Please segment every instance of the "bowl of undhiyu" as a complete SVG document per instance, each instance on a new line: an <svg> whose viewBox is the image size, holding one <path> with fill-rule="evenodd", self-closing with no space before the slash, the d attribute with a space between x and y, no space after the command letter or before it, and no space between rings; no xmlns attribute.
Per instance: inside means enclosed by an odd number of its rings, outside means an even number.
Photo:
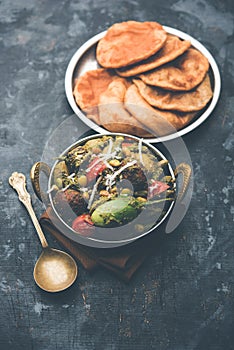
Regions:
<svg viewBox="0 0 234 350"><path fill-rule="evenodd" d="M169 162L163 154L151 144L137 137L126 134L114 133L108 133L104 135L95 134L79 140L64 151L57 159L51 169L43 162L35 163L31 171L31 179L35 192L40 199L46 198L47 204L52 208L55 224L62 233L72 240L86 245L108 247L129 243L145 235L158 228L170 214L176 200L181 199L185 193L189 183L191 171L190 166L184 163L179 164L174 171ZM47 193L42 191L40 176L41 172L46 172L48 176ZM178 188L177 177L179 173L183 173L183 181L180 189Z"/></svg>

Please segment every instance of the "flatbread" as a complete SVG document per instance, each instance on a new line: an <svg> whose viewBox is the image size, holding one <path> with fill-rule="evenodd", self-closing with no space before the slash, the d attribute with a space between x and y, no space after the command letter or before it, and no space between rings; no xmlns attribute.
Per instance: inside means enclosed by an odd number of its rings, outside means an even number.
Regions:
<svg viewBox="0 0 234 350"><path fill-rule="evenodd" d="M117 79L111 83L110 83L106 91L100 95L98 108L99 112L99 117L100 123L103 127L112 132L118 132L129 133L141 137L153 137L142 124L136 119L128 113L124 107L123 103L126 90L126 86L121 79Z"/></svg>
<svg viewBox="0 0 234 350"><path fill-rule="evenodd" d="M78 78L75 82L73 93L75 99L78 106L85 112L88 117L94 121L99 124L99 119L97 107L99 100L100 95L105 91L110 83L114 80L119 78L113 70L109 70L101 68L101 69L92 70L88 71Z"/></svg>
<svg viewBox="0 0 234 350"><path fill-rule="evenodd" d="M163 46L158 52L147 59L133 65L117 69L118 75L125 77L129 77L151 70L169 62L173 60L184 53L191 45L190 41L185 40L181 40L181 39L173 35L167 35L167 40Z"/></svg>
<svg viewBox="0 0 234 350"><path fill-rule="evenodd" d="M96 58L100 65L106 68L117 68L132 64L133 64L149 57L157 52L165 43L167 36L166 32L160 24L156 22L146 22L126 21L128 22L117 23L113 25L108 29L106 35L98 42L96 53Z"/></svg>
<svg viewBox="0 0 234 350"><path fill-rule="evenodd" d="M138 121L146 126L146 128L151 130L154 135L158 137L174 133L189 123L194 117L197 113L185 113L164 111L154 108L143 99L138 90L136 86L133 83L127 90L125 96L125 107Z"/></svg>
<svg viewBox="0 0 234 350"><path fill-rule="evenodd" d="M88 71L78 78L75 82L73 93L76 102L82 110L84 110L92 106L98 105L99 98L100 94L104 92L107 88L110 83L116 78L114 71L109 70L101 68L102 69L97 69Z"/></svg>
<svg viewBox="0 0 234 350"><path fill-rule="evenodd" d="M195 49L189 48L184 54L175 60L162 67L160 67L150 72L144 73L139 76L146 84L155 86L174 91L187 91L192 89L202 82L209 68L209 63L207 58L201 53Z"/></svg>
<svg viewBox="0 0 234 350"><path fill-rule="evenodd" d="M194 89L188 92L174 92L163 90L163 89L147 85L143 81L139 79L133 79L134 84L136 85L142 97L151 105L160 109L167 110L175 110L183 112L191 112L200 110L205 107L212 97L213 93L212 92L209 75L207 74L202 82Z"/></svg>

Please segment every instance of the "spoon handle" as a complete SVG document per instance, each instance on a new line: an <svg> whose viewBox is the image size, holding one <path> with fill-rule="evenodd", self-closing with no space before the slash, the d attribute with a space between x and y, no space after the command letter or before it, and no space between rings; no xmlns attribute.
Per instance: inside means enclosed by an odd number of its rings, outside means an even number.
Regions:
<svg viewBox="0 0 234 350"><path fill-rule="evenodd" d="M10 185L17 191L19 200L24 204L31 218L36 230L41 243L43 248L47 248L48 244L46 239L43 233L40 225L33 209L31 202L31 198L29 193L27 192L26 187L26 179L23 173L13 172L9 179L9 181Z"/></svg>

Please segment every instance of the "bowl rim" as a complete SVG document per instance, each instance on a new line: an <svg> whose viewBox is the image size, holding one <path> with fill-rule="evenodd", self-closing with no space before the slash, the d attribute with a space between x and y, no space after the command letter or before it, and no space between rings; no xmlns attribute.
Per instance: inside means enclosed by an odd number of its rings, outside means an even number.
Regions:
<svg viewBox="0 0 234 350"><path fill-rule="evenodd" d="M166 219L170 213L175 203L175 198L171 203L165 214L159 222L151 228L145 232L139 234L138 236L126 239L106 241L106 240L96 238L87 236L83 236L78 233L69 226L61 217L58 213L54 205L50 189L52 185L52 180L55 167L58 163L60 159L57 159L52 166L48 181L48 195L51 206L54 212L63 225L67 228L71 234L72 232L72 236L68 237L75 241L79 242L80 241L74 238L81 237L82 241L87 241L99 243L107 245L117 244L126 244L134 241L148 234L160 226ZM75 147L91 139L100 138L104 136L120 136L129 137L134 139L139 142L141 139L143 144L150 148L160 156L163 160L168 160L163 153L154 146L143 139L139 138L139 137L128 134L120 133L113 133L109 132L105 134L96 134L85 137L76 141L65 149L60 155L60 157L66 154L70 150ZM168 168L172 177L175 182L176 187L176 179L175 174L169 161L168 164Z"/></svg>

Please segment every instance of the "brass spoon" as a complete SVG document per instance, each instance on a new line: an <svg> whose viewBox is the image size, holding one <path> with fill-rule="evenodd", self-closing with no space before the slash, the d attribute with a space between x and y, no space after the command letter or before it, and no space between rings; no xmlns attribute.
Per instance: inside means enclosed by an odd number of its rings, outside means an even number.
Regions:
<svg viewBox="0 0 234 350"><path fill-rule="evenodd" d="M50 248L43 233L34 211L32 207L31 200L30 196L26 189L26 180L25 176L21 173L14 172L9 179L10 185L17 191L20 201L24 204L27 209L30 216L35 227L38 235L43 248L43 251L36 263L34 270L34 279L37 285L42 289L48 292L58 292L64 290L73 284L76 279L78 272L77 264L71 256L66 253L59 250Z"/></svg>

